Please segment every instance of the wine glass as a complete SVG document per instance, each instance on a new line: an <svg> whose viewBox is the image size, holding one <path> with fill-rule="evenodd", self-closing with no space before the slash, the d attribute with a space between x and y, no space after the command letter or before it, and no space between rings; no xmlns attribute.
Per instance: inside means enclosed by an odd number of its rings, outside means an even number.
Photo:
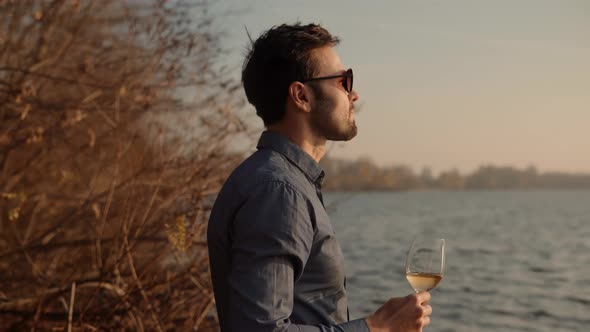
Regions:
<svg viewBox="0 0 590 332"><path fill-rule="evenodd" d="M432 238L417 238L413 240L408 252L405 265L405 274L408 281L416 293L424 291L429 291L436 287L442 279L444 274L445 258L445 240Z"/></svg>

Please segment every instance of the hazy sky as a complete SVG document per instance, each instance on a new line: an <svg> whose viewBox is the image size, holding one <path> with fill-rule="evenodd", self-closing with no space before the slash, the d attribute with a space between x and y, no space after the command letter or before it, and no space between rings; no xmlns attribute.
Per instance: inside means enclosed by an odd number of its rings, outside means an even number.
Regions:
<svg viewBox="0 0 590 332"><path fill-rule="evenodd" d="M534 165L543 171L553 170L590 172L590 0L452 0L360 1L338 0L306 1L218 0L218 6L246 11L227 18L221 26L229 33L226 46L235 56L235 66L239 70L247 39L244 27L255 37L273 25L296 21L320 23L343 40L337 50L345 66L354 68L356 89L361 97L362 111L356 116L359 134L352 142L334 144L331 152L333 156L352 158L366 155L380 165L404 163L418 170L428 165L436 172L456 167L463 172L471 171L481 164L509 165L519 167Z"/></svg>

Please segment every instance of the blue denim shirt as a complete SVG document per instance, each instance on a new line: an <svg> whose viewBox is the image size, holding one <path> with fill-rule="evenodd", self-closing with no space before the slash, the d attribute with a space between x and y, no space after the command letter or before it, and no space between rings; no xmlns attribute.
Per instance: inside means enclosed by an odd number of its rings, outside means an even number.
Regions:
<svg viewBox="0 0 590 332"><path fill-rule="evenodd" d="M241 164L230 176L220 192L212 209L208 226L208 243L212 281L218 314L222 331L298 331L307 332L330 331L369 331L364 319L348 321L343 256L322 201L321 188L324 172L314 159L286 138L278 134L266 131L262 134L256 152Z"/></svg>

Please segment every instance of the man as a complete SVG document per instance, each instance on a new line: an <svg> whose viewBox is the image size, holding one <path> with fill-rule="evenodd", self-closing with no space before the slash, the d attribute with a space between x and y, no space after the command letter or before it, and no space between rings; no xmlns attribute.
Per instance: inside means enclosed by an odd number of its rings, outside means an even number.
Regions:
<svg viewBox="0 0 590 332"><path fill-rule="evenodd" d="M272 27L255 41L244 63L242 80L248 100L253 105L267 128L262 134L255 152L233 172L218 195L209 219L208 240L212 280L221 329L223 332L234 331L422 331L422 327L428 325L432 309L427 303L430 297L428 292L390 300L369 317L349 322L343 256L323 204L321 189L324 172L318 163L324 154L327 140L342 141L351 139L357 135L353 104L360 97L353 88L353 72L345 69L333 48L340 41L319 25L297 24Z"/></svg>

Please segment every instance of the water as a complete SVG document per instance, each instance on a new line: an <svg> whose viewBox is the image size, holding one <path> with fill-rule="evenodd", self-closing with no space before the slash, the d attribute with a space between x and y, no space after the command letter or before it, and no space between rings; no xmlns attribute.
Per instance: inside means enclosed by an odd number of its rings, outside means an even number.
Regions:
<svg viewBox="0 0 590 332"><path fill-rule="evenodd" d="M398 193L325 193L326 203L346 260L351 318L364 317L372 313L391 296L405 296L412 291L403 274L406 253L412 238L418 234L436 235L446 239L447 251L445 277L432 294L431 304L434 310L428 331L455 332L470 331L589 331L590 325L590 191L548 191L544 192L420 192Z"/></svg>

